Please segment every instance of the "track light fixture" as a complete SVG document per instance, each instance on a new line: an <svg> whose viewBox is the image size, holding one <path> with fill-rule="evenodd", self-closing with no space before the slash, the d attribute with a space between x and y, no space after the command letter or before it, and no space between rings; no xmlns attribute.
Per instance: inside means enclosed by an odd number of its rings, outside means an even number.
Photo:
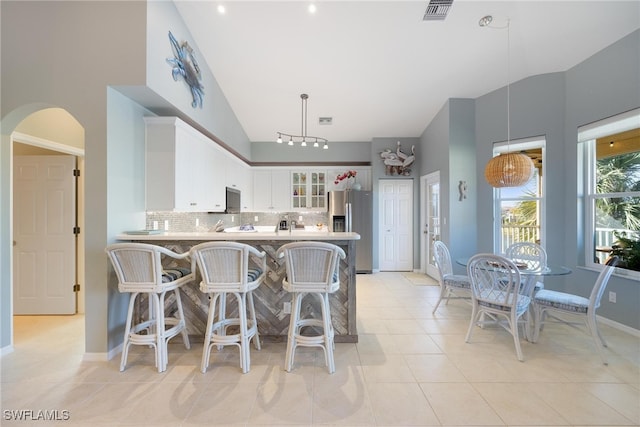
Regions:
<svg viewBox="0 0 640 427"><path fill-rule="evenodd" d="M307 136L307 101L310 95L302 93L300 96L302 102L301 135L295 135L282 132L277 132L277 137L276 142L280 144L283 143L283 137L289 137L288 145L293 146L295 142L300 142L301 147L306 147L308 142L314 141L313 142L312 146L316 148L319 147L319 142L324 142L323 149L328 149L328 140L324 138L313 136Z"/></svg>

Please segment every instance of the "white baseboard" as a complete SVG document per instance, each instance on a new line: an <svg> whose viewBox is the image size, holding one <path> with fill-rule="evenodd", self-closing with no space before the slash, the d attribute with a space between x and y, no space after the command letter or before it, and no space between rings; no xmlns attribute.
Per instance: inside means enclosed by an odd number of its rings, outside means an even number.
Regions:
<svg viewBox="0 0 640 427"><path fill-rule="evenodd" d="M102 362L110 360L122 351L122 344L121 344L110 351L106 353L84 353L83 357L83 361L92 362Z"/></svg>
<svg viewBox="0 0 640 427"><path fill-rule="evenodd" d="M0 357L4 356L11 353L15 351L15 348L12 346L14 345L8 345L6 346L1 348L0 351Z"/></svg>
<svg viewBox="0 0 640 427"><path fill-rule="evenodd" d="M598 321L599 322L631 335L635 337L640 338L640 330L636 329L620 323L614 321L600 316L596 316Z"/></svg>

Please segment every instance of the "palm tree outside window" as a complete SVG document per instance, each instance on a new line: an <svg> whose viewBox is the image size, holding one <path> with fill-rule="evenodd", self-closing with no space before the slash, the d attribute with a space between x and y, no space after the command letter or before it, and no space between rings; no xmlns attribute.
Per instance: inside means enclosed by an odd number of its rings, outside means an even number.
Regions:
<svg viewBox="0 0 640 427"><path fill-rule="evenodd" d="M543 172L545 139L540 137L510 141L508 145L503 143L494 145L494 155L508 151L518 151L531 157L535 166L534 174L530 181L520 187L500 188L494 189L494 204L495 218L500 218L494 225L494 246L496 253L504 253L507 247L516 242L531 242L543 244L545 232L544 227L544 177Z"/></svg>
<svg viewBox="0 0 640 427"><path fill-rule="evenodd" d="M621 260L618 264L619 268L626 269L631 276L640 278L640 126L640 109L617 118L609 119L604 123L579 132L580 146L584 156L585 232L585 265L594 266L604 263L609 256L618 255Z"/></svg>

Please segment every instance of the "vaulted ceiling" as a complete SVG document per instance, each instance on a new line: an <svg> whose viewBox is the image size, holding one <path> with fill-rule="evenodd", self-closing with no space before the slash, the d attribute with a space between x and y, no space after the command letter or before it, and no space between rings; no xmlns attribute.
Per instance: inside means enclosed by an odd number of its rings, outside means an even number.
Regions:
<svg viewBox="0 0 640 427"><path fill-rule="evenodd" d="M177 1L176 6L193 35L199 61L206 60L250 140L255 142L274 141L277 131L299 134L302 126L301 93L309 93L307 134L324 137L332 141L368 141L375 137L418 137L449 98L475 98L528 76L567 70L640 27L640 2L636 0L616 1L493 1L454 0L444 21L423 21L428 1L315 1L316 13L309 13L309 1ZM509 21L509 30L478 26L478 20L485 15L493 15L493 26L503 26ZM332 125L318 125L318 117L332 117ZM222 4L226 13L217 11Z"/></svg>

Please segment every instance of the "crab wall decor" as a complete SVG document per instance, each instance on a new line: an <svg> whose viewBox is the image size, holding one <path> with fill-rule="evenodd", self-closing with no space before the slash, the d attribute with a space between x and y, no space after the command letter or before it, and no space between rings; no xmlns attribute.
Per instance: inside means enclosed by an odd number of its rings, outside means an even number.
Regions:
<svg viewBox="0 0 640 427"><path fill-rule="evenodd" d="M168 35L174 54L174 58L167 58L167 62L173 66L172 73L173 78L176 82L180 75L190 88L193 99L191 104L193 108L199 107L202 108L203 98L204 94L203 87L200 82L201 78L200 69L195 57L193 50L186 41L180 45L170 30Z"/></svg>
<svg viewBox="0 0 640 427"><path fill-rule="evenodd" d="M400 142L398 140L396 151L394 152L390 149L383 150L380 154L382 160L385 166L385 175L398 175L407 176L411 174L410 166L415 162L415 145L411 147L411 154L409 155L402 151Z"/></svg>

